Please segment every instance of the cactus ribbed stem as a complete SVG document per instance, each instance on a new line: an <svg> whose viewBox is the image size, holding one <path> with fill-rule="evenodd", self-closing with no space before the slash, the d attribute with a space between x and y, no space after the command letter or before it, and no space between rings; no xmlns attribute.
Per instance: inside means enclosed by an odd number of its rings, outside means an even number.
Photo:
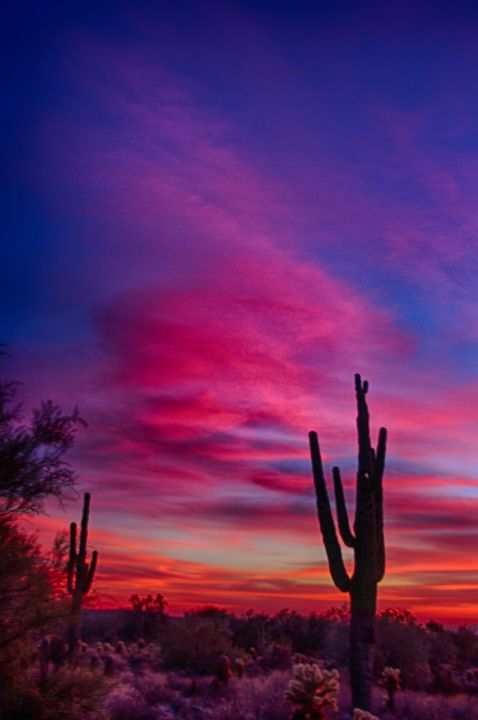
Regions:
<svg viewBox="0 0 478 720"><path fill-rule="evenodd" d="M355 385L357 408L358 466L356 481L356 505L353 533L350 529L340 472L336 466L333 470L335 497L339 530L345 545L354 549L354 569L351 576L347 573L332 514L323 469L317 435L314 431L309 433L310 448L319 522L332 579L339 590L349 593L351 617L350 628L350 670L353 705L369 711L371 704L371 698L377 586L385 574L385 555L383 517L383 490L382 485L385 461L387 432L384 427L380 429L376 453L371 445L368 409L366 399L368 388L367 381L362 382L360 375L355 374Z"/></svg>
<svg viewBox="0 0 478 720"><path fill-rule="evenodd" d="M90 590L96 569L98 556L97 550L92 552L90 564L87 560L87 550L88 528L91 494L85 492L80 530L80 538L79 545L77 549L77 524L73 522L70 526L70 536L69 559L67 569L67 589L72 597L71 608L71 618L68 639L70 658L74 657L80 638L81 610L84 598Z"/></svg>

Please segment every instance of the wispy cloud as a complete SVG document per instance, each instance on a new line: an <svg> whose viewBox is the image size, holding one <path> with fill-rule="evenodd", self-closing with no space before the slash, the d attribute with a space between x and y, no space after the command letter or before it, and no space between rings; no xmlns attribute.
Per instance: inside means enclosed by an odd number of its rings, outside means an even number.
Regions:
<svg viewBox="0 0 478 720"><path fill-rule="evenodd" d="M440 615L456 591L456 618L472 612L474 521L478 499L475 476L478 386L473 374L463 372L459 349L476 336L473 288L468 270L478 259L470 240L475 231L473 183L476 173L476 152L463 163L427 140L431 123L425 107L406 109L378 101L364 80L367 100L353 128L341 109L342 60L330 69L335 79L311 92L310 79L297 81L289 61L281 57L280 90L252 72L246 80L260 108L290 92L297 102L267 117L271 143L262 125L248 144L245 116L216 101L206 81L167 66L150 48L122 48L86 32L75 35L56 72L63 91L33 118L30 161L25 170L30 190L63 231L71 262L51 263L47 276L51 301L41 298L35 311L52 336L21 337L8 371L35 388L26 398L33 403L40 391L69 406L78 403L89 423L72 456L84 486L94 490L93 540L101 550L99 583L122 604L134 590L163 590L174 608L209 602L245 607L312 609L339 599L329 581L315 516L305 433L314 426L320 431L327 471L336 461L343 469L348 500L352 501L356 457L352 373L362 371L371 381L370 402L375 433L380 422L391 429L385 494L390 566L381 596L384 604L406 604L421 613L431 612L432 594ZM264 57L264 34L241 15L241 30L251 38L251 56ZM41 526L45 538L65 521L55 514ZM320 114L301 111L302 104L320 98ZM467 127L466 117L448 131L458 137ZM450 296L463 324L444 308ZM353 131L344 148L339 143L349 125ZM352 111L360 105L350 89ZM266 55L278 51L271 39Z"/></svg>

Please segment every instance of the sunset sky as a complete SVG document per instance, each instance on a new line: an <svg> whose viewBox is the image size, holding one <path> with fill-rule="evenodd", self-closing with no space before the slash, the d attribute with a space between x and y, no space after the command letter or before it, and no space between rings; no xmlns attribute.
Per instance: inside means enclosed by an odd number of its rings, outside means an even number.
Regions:
<svg viewBox="0 0 478 720"><path fill-rule="evenodd" d="M27 3L5 20L6 76L1 131L6 157L2 198L4 229L0 261L1 337L11 356L2 359L2 377L20 379L27 409L48 396L68 411L77 404L89 427L79 430L71 461L79 475L79 491L92 491L91 543L100 553L96 586L105 604L126 605L131 593L163 592L173 612L209 603L232 608L319 610L346 600L330 580L316 516L306 432L318 430L329 480L332 464L342 467L351 514L356 457L354 371L368 379L373 434L384 424L390 432L385 479L387 573L379 591L379 607L398 606L447 622L478 622L478 13L463 3L388 3L172 0L159 2L82 4ZM82 511L78 501L30 521L46 545Z"/></svg>

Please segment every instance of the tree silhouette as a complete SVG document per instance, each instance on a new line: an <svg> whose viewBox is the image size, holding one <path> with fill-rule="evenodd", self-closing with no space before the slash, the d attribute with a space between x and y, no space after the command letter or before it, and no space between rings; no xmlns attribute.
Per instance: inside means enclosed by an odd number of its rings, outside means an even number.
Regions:
<svg viewBox="0 0 478 720"><path fill-rule="evenodd" d="M134 593L129 599L136 617L136 633L141 637L145 636L151 639L155 636L158 625L164 625L167 620L166 608L168 604L164 596L160 592L154 595L150 594L143 596Z"/></svg>
<svg viewBox="0 0 478 720"><path fill-rule="evenodd" d="M76 477L70 465L65 459L65 454L73 445L77 424L86 425L76 408L71 415L63 413L59 406L49 400L43 402L34 410L29 427L23 423L23 404L16 401L18 382L0 382L0 514L36 514L43 511L45 499L53 495L61 501L73 487Z"/></svg>

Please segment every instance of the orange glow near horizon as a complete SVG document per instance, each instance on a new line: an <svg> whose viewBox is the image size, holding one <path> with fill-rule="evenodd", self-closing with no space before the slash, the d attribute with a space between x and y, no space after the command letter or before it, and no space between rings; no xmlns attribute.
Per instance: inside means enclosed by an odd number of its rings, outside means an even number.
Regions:
<svg viewBox="0 0 478 720"><path fill-rule="evenodd" d="M78 492L91 491L90 544L100 552L95 589L100 605L125 606L131 594L163 592L173 613L207 603L235 609L319 611L345 601L330 579L317 520L307 441L307 431L317 430L330 490L333 465L341 468L350 519L353 524L357 448L353 373L370 382L368 399L374 445L381 425L388 429L384 500L387 565L378 605L407 608L422 618L478 624L478 291L476 93L476 37L456 22L450 34L424 16L425 46L421 24L394 38L372 12L369 24L334 26L332 9L324 22L305 22L300 10L290 33L288 5L322 7L322 3L285 3L273 23L251 2L216 3L176 24L168 19L183 3L156 3L158 23L149 23L138 2L119 36L106 18L88 30L88 17L65 35L46 34L53 44L39 63L37 29L32 30L34 92L23 81L23 61L15 86L25 115L6 114L15 178L4 191L11 226L2 259L1 309L8 354L1 356L2 378L20 381L26 414L47 397L68 412L77 405L89 427L79 429L67 458L78 477ZM80 519L80 501L27 522L48 549L56 532ZM413 3L396 3L402 25ZM453 51L443 53L444 33Z"/></svg>

